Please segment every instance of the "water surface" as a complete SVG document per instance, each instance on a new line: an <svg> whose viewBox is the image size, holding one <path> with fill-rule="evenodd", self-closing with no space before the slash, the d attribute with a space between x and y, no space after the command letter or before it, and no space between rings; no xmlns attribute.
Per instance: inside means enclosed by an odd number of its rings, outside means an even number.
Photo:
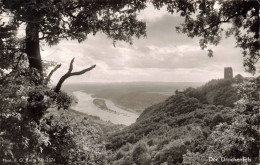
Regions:
<svg viewBox="0 0 260 165"><path fill-rule="evenodd" d="M71 93L78 99L78 103L70 108L80 112L85 113L89 115L97 116L101 118L102 120L106 121L110 121L115 124L120 124L129 125L135 122L138 117L138 115L134 113L127 111L118 107L110 100L104 99L108 108L115 112L103 110L99 108L95 105L93 104L93 100L96 98L91 97L91 94L86 93L82 91L75 91Z"/></svg>

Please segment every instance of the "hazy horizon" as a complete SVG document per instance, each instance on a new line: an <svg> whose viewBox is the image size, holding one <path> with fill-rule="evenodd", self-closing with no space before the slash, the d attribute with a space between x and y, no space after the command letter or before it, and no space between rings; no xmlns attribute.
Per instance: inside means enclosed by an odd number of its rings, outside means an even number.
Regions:
<svg viewBox="0 0 260 165"><path fill-rule="evenodd" d="M98 82L92 81L88 81L84 82L67 82L63 83L66 85L73 84L93 84L91 83L98 84L110 84L125 83L163 83L161 84L166 83L198 83L196 84L204 83L208 83L206 82L193 82L189 81L191 82L185 81L187 82L183 81L184 82L180 81L167 81L169 82L165 81L116 81L102 82L96 81Z"/></svg>

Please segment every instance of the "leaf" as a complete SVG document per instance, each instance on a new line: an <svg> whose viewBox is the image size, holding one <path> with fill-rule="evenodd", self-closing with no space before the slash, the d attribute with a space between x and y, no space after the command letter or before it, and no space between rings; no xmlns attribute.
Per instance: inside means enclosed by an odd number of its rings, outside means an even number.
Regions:
<svg viewBox="0 0 260 165"><path fill-rule="evenodd" d="M208 49L208 55L211 59L213 56L213 51L210 49Z"/></svg>

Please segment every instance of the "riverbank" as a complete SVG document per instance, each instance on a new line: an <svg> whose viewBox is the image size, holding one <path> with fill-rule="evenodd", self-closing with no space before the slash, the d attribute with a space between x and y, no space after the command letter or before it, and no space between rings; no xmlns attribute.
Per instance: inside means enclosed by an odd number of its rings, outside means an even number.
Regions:
<svg viewBox="0 0 260 165"><path fill-rule="evenodd" d="M104 99L104 103L105 102L108 109L113 110L111 111L107 111L103 109L100 108L93 103L93 100L97 98L92 97L91 94L86 93L82 91L75 91L71 93L77 98L77 102L79 103L73 105L71 108L72 109L79 112L94 116L98 116L101 120L114 123L115 124L116 124L130 125L135 122L139 115L136 114L132 112L130 112L120 108L114 104L111 100Z"/></svg>

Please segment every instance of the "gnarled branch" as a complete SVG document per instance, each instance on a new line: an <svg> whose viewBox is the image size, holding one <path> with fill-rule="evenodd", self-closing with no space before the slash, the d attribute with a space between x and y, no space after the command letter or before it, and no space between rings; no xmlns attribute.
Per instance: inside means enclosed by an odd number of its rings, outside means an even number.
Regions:
<svg viewBox="0 0 260 165"><path fill-rule="evenodd" d="M44 85L47 85L49 82L51 77L55 71L61 67L61 64L58 65L52 70L44 81Z"/></svg>
<svg viewBox="0 0 260 165"><path fill-rule="evenodd" d="M59 81L57 85L56 86L54 91L57 93L59 92L64 81L68 78L72 76L81 75L95 68L97 66L95 65L94 65L90 67L80 71L76 72L72 72L73 68L73 63L75 58L73 58L70 63L70 66L67 73L62 76Z"/></svg>

